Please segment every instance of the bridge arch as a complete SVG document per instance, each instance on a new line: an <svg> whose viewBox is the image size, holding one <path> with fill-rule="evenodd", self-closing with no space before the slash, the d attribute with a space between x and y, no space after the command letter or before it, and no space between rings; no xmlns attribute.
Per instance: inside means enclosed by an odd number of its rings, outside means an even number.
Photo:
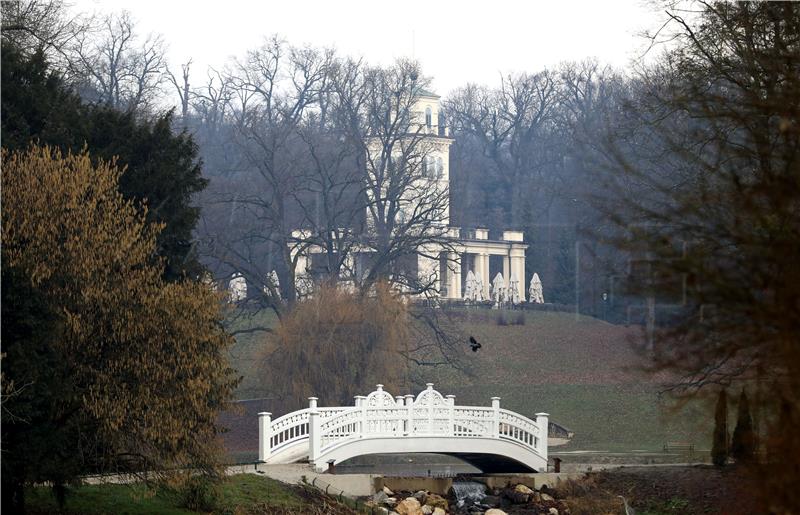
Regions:
<svg viewBox="0 0 800 515"><path fill-rule="evenodd" d="M324 470L331 459L335 464L360 455L392 453L428 453L449 454L464 460L487 472L545 471L547 466L548 414L539 412L534 420L509 410L500 409L500 397L492 397L491 406L457 406L453 395L444 396L429 385L417 395L392 396L380 385L367 396L356 396L354 406L318 408L316 397L309 398L309 407L291 413L272 421L269 413L259 413L259 460L268 463L288 463L306 459L318 470Z"/></svg>

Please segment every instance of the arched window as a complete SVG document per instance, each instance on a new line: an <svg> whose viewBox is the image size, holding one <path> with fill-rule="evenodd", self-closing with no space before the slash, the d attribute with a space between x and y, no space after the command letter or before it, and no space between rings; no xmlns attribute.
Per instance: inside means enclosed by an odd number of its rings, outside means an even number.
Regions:
<svg viewBox="0 0 800 515"><path fill-rule="evenodd" d="M426 125L429 130L432 128L432 112L430 107L427 107L425 112L426 120Z"/></svg>
<svg viewBox="0 0 800 515"><path fill-rule="evenodd" d="M424 156L422 164L422 171L423 177L430 177L433 173L431 160L430 156Z"/></svg>
<svg viewBox="0 0 800 515"><path fill-rule="evenodd" d="M443 161L441 157L438 157L436 161L436 177L438 178L442 178L443 176Z"/></svg>
<svg viewBox="0 0 800 515"><path fill-rule="evenodd" d="M444 112L440 108L438 115L438 135L441 136L445 136L446 121Z"/></svg>

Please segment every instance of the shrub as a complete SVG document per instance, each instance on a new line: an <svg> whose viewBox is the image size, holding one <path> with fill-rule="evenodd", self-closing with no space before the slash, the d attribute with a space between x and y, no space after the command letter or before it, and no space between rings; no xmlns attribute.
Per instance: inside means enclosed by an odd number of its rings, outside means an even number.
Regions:
<svg viewBox="0 0 800 515"><path fill-rule="evenodd" d="M189 478L181 487L179 492L182 506L192 511L203 512L210 512L216 510L220 499L219 485L214 479L207 476L197 475Z"/></svg>
<svg viewBox="0 0 800 515"><path fill-rule="evenodd" d="M715 423L711 453L713 465L720 466L724 465L727 460L729 451L728 444L727 413L727 394L724 389L720 391L715 411Z"/></svg>
<svg viewBox="0 0 800 515"><path fill-rule="evenodd" d="M731 443L731 455L735 458L737 462L747 462L752 461L755 453L755 438L752 420L750 413L749 403L745 392L743 388L740 398L738 408L737 424L734 431Z"/></svg>

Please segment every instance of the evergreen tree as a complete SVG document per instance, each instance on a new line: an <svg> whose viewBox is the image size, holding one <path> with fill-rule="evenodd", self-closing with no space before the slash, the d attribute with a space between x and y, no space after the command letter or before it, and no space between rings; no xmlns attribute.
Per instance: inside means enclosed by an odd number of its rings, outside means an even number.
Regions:
<svg viewBox="0 0 800 515"><path fill-rule="evenodd" d="M192 233L199 218L199 209L192 205L193 196L205 188L207 180L203 178L196 144L187 132L172 133L172 112L156 116L151 121L130 113L85 103L67 87L57 73L50 67L41 50L28 57L11 43L2 41L2 145L7 150L25 150L31 143L46 144L64 151L80 152L85 148L93 158L108 161L117 157L117 165L126 169L119 181L119 188L124 197L147 207L147 221L165 225L157 237L157 254L165 259L164 277L168 280L177 280L184 276L200 277L201 268L193 251Z"/></svg>
<svg viewBox="0 0 800 515"><path fill-rule="evenodd" d="M755 436L752 419L750 412L748 399L745 390L743 389L739 400L737 422L733 435L731 443L731 454L737 462L748 462L753 460L755 452Z"/></svg>
<svg viewBox="0 0 800 515"><path fill-rule="evenodd" d="M727 394L724 388L719 394L715 411L715 423L711 453L713 465L720 466L725 464L727 460L729 451L728 440L728 435Z"/></svg>

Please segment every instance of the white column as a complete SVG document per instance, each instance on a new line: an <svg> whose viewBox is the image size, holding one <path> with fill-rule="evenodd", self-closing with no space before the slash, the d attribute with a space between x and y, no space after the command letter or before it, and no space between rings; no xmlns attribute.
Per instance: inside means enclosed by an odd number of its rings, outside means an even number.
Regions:
<svg viewBox="0 0 800 515"><path fill-rule="evenodd" d="M548 443L549 421L549 413L536 413L536 422L540 431L540 435L537 450L542 457L546 460L548 459Z"/></svg>
<svg viewBox="0 0 800 515"><path fill-rule="evenodd" d="M526 281L525 270L525 263L524 250L518 250L516 249L512 251L511 262L512 269L520 284L519 292L521 301L525 301L528 284Z"/></svg>
<svg viewBox="0 0 800 515"><path fill-rule="evenodd" d="M321 449L320 421L317 406L318 397L309 397L309 407L310 411L309 416L309 462L315 464L316 459L319 457Z"/></svg>
<svg viewBox="0 0 800 515"><path fill-rule="evenodd" d="M490 277L490 262L488 253L483 253L479 255L482 262L481 269L481 278L483 282L483 287L484 291L483 293L484 299L489 299L489 291L491 278Z"/></svg>
<svg viewBox="0 0 800 515"><path fill-rule="evenodd" d="M500 419L499 415L500 405L500 397L491 397L492 409L493 409L494 431L493 438L500 438Z"/></svg>
<svg viewBox="0 0 800 515"><path fill-rule="evenodd" d="M448 292L448 298L455 299L461 299L461 261L460 254L456 253L449 253L448 268L450 278Z"/></svg>
<svg viewBox="0 0 800 515"><path fill-rule="evenodd" d="M448 430L448 435L453 436L454 434L454 411L455 395L447 395L446 397L449 410L448 417L449 421Z"/></svg>
<svg viewBox="0 0 800 515"><path fill-rule="evenodd" d="M507 286L509 284L510 276L512 270L510 261L510 257L508 254L503 257L503 277Z"/></svg>
<svg viewBox="0 0 800 515"><path fill-rule="evenodd" d="M271 451L271 412L258 412L259 428L259 461L264 462L269 458Z"/></svg>

